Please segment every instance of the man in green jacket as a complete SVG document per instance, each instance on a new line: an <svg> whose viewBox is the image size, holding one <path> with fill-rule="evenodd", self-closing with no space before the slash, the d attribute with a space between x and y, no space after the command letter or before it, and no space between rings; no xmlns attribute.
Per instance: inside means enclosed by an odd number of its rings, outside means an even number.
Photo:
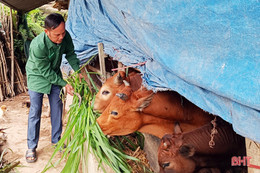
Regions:
<svg viewBox="0 0 260 173"><path fill-rule="evenodd" d="M28 149L26 153L26 161L30 163L37 161L36 150L39 140L40 124L42 109L43 94L47 94L49 99L51 114L51 124L52 128L51 141L55 145L60 139L62 131L62 109L63 105L60 97L60 92L63 86L69 94L73 95L73 87L63 80L60 68L63 53L67 55L65 57L73 69L75 71L79 70L79 60L74 51L74 46L69 33L65 29L65 23L64 18L60 14L52 13L45 18L45 30L31 41L29 52L29 57L26 65L27 83L31 102L28 120L28 130L27 139Z"/></svg>

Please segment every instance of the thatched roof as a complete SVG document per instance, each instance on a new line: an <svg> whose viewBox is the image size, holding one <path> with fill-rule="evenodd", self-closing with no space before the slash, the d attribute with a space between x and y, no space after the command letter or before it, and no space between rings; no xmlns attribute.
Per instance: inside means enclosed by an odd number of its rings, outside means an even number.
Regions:
<svg viewBox="0 0 260 173"><path fill-rule="evenodd" d="M0 0L0 2L18 11L25 12L27 12L34 9L39 7L52 1L54 0Z"/></svg>

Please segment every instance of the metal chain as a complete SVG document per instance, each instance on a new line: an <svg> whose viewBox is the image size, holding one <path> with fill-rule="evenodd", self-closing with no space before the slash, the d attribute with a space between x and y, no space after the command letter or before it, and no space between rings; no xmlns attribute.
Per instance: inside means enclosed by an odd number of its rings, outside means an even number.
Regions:
<svg viewBox="0 0 260 173"><path fill-rule="evenodd" d="M214 135L218 133L216 127L217 126L216 121L216 115L215 117L211 122L211 123L213 126L212 130L211 131L211 135L210 133L211 140L209 142L209 147L212 148L215 146L214 137Z"/></svg>

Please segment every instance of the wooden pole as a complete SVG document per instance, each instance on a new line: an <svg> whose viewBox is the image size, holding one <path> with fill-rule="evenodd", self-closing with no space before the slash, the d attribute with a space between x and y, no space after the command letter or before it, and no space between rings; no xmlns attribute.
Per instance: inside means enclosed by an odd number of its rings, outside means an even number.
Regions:
<svg viewBox="0 0 260 173"><path fill-rule="evenodd" d="M103 43L98 43L98 50L99 60L101 75L102 82L103 84L106 80L106 76L105 61L105 56L103 48L104 48Z"/></svg>
<svg viewBox="0 0 260 173"><path fill-rule="evenodd" d="M120 62L118 62L118 68L119 70L117 71L125 71L125 69L121 69L125 66Z"/></svg>
<svg viewBox="0 0 260 173"><path fill-rule="evenodd" d="M69 10L70 1L71 0L68 0L68 8Z"/></svg>
<svg viewBox="0 0 260 173"><path fill-rule="evenodd" d="M0 101L3 101L4 100L4 96L2 92L2 85L0 85Z"/></svg>
<svg viewBox="0 0 260 173"><path fill-rule="evenodd" d="M247 156L250 157L251 157L250 162L251 165L256 165L254 166L249 166L248 169L248 173L260 173L260 144L254 141L247 138L246 139L246 144Z"/></svg>
<svg viewBox="0 0 260 173"><path fill-rule="evenodd" d="M3 101L4 99L4 93L3 92L5 88L4 78L3 73L3 59L2 61L3 58L1 52L0 54L0 84L1 82L0 89L0 101ZM2 47L2 43L0 43L0 50Z"/></svg>
<svg viewBox="0 0 260 173"><path fill-rule="evenodd" d="M3 82L2 80L5 89L4 90L4 96L8 95L9 94L8 90L9 92L8 87L8 82L7 71L6 67L7 68L5 56L2 43L0 43L0 52L2 64L2 68L3 74L2 72L3 76Z"/></svg>
<svg viewBox="0 0 260 173"><path fill-rule="evenodd" d="M14 89L14 48L13 43L14 45L13 40L13 21L12 14L12 10L10 7L10 27L11 43L11 86L13 91Z"/></svg>

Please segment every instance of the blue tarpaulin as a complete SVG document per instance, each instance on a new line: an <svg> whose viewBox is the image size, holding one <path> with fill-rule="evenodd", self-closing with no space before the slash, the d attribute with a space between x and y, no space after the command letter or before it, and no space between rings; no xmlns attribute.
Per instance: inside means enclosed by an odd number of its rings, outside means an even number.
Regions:
<svg viewBox="0 0 260 173"><path fill-rule="evenodd" d="M204 110L221 117L232 124L235 131L239 134L260 143L260 135L259 131L260 125L260 8L259 0L213 1L195 1L187 0L183 1L169 0L165 1L159 0L148 1L144 0L70 0L69 13L66 28L72 36L76 52L80 60L98 53L97 43L102 42L104 46L104 51L127 66L143 62L147 62L142 66L136 66L143 74L144 83L149 89L158 90L172 90L176 91Z"/></svg>

